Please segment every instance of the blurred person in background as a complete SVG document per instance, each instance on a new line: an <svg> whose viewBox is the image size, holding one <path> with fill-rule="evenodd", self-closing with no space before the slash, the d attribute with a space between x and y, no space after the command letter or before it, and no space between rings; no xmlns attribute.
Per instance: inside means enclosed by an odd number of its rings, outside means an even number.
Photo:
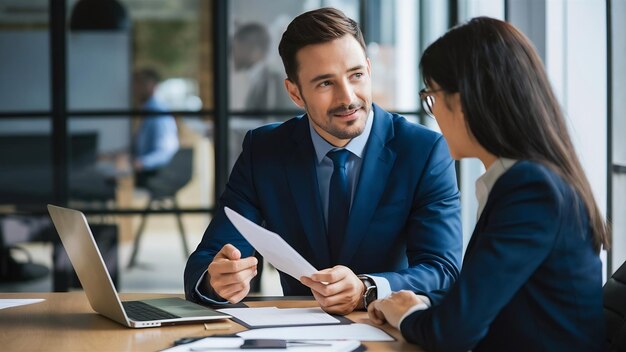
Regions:
<svg viewBox="0 0 626 352"><path fill-rule="evenodd" d="M235 72L243 72L247 78L245 82L246 87L237 87L237 91L246 91L243 108L249 110L287 109L295 107L284 88L284 75L270 67L266 60L268 55L271 39L265 26L258 23L248 23L238 27L234 35L232 43L232 58Z"/></svg>
<svg viewBox="0 0 626 352"><path fill-rule="evenodd" d="M145 187L148 179L153 176L170 161L179 148L178 132L175 117L168 113L168 109L163 103L157 100L154 93L160 81L160 75L153 69L145 68L136 72L133 76L133 91L135 103L141 111L152 113L143 117L134 135L132 153L132 164L135 175L135 184L139 187Z"/></svg>

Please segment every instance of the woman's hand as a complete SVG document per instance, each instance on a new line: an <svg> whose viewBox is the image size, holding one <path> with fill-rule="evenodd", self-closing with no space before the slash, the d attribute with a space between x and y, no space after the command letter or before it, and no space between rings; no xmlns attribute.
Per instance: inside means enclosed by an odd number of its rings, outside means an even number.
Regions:
<svg viewBox="0 0 626 352"><path fill-rule="evenodd" d="M403 315L412 307L423 302L412 292L405 290L392 293L391 295L383 299L374 301L368 305L368 314L370 319L374 324L381 325L387 322L394 327L399 328L399 322Z"/></svg>

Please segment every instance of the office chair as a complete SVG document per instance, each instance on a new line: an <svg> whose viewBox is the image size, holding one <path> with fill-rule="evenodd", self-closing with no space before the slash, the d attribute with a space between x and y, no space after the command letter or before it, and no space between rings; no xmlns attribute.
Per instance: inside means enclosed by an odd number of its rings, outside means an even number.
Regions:
<svg viewBox="0 0 626 352"><path fill-rule="evenodd" d="M181 148L177 152L166 166L160 170L146 182L146 189L149 193L149 200L134 240L131 257L127 269L129 269L135 266L141 238L143 234L149 209L154 207L163 209L167 207L168 202L172 202L174 210L180 210L176 198L176 193L190 181L192 174L193 148ZM176 216L181 237L185 258L190 254L180 213L176 213Z"/></svg>
<svg viewBox="0 0 626 352"><path fill-rule="evenodd" d="M626 351L626 263L624 263L611 277L606 283L603 288L605 318L607 323L607 346L609 351Z"/></svg>

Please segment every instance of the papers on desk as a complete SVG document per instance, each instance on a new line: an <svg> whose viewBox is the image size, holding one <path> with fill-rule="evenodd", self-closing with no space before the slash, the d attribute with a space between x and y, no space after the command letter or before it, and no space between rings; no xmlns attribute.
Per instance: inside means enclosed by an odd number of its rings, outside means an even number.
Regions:
<svg viewBox="0 0 626 352"><path fill-rule="evenodd" d="M225 207L225 213L234 226L242 235L263 257L267 261L277 269L291 276L299 281L302 276L309 276L318 271L285 241L278 235L256 224L229 208Z"/></svg>
<svg viewBox="0 0 626 352"><path fill-rule="evenodd" d="M341 322L322 310L321 308L289 308L264 307L260 308L234 308L218 309L218 311L229 315L243 322L250 327L263 327L281 325L281 326L294 325L310 325L333 324L338 324Z"/></svg>
<svg viewBox="0 0 626 352"><path fill-rule="evenodd" d="M245 347L245 351L258 352L274 352L295 351L302 351L309 352L321 350L335 352L348 352L353 351L360 347L361 343L355 340L309 340L305 341L286 341L287 348L261 348L257 349L248 347ZM176 346L162 351L165 352L185 352L208 351L214 352L217 351L226 351L231 352L242 347L246 340L239 337L208 337L187 344Z"/></svg>
<svg viewBox="0 0 626 352"><path fill-rule="evenodd" d="M44 301L46 299L0 299L0 309L2 309L19 306L37 303Z"/></svg>
<svg viewBox="0 0 626 352"><path fill-rule="evenodd" d="M395 339L382 330L367 324L356 323L347 325L317 326L288 327L278 328L265 328L248 330L238 333L237 335L246 339L259 339L263 338L268 339L305 340L339 340L341 339L367 341L394 341Z"/></svg>

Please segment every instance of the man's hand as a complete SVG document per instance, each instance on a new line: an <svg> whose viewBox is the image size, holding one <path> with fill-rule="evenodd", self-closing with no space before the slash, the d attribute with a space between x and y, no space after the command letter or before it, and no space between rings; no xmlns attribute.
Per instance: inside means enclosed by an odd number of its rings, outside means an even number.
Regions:
<svg viewBox="0 0 626 352"><path fill-rule="evenodd" d="M253 256L241 259L241 253L237 248L230 244L226 244L216 255L208 267L208 272L210 280L210 285L215 293L232 303L237 303L243 299L248 293L250 289L250 281L257 273L257 259Z"/></svg>
<svg viewBox="0 0 626 352"><path fill-rule="evenodd" d="M323 310L329 313L345 315L350 313L360 305L365 288L363 283L348 267L338 265L332 268L322 270L308 277L302 277L301 282L312 290L313 295Z"/></svg>
<svg viewBox="0 0 626 352"><path fill-rule="evenodd" d="M413 292L405 290L392 293L391 295L383 299L374 301L368 305L368 314L371 321L377 325L381 325L387 322L391 325L397 328L402 317L410 308L422 302Z"/></svg>

